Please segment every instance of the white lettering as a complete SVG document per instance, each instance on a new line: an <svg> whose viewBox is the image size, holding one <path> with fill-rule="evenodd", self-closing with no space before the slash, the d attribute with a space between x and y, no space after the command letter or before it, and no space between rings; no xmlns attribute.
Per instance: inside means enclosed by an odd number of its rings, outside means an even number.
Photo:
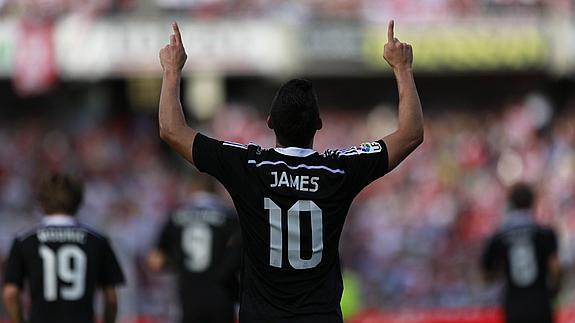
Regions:
<svg viewBox="0 0 575 323"><path fill-rule="evenodd" d="M299 185L299 178L298 176L294 176L290 175L290 187L293 188L298 189Z"/></svg>
<svg viewBox="0 0 575 323"><path fill-rule="evenodd" d="M280 186L285 185L287 188L289 185L288 177L286 172L282 172L280 178L278 185L278 187L282 187Z"/></svg>
<svg viewBox="0 0 575 323"><path fill-rule="evenodd" d="M278 185L278 179L277 172L273 171L272 173L271 171L271 174L274 178L274 183L269 186L271 187L277 187Z"/></svg>
<svg viewBox="0 0 575 323"><path fill-rule="evenodd" d="M269 184L271 188L282 187L294 189L299 191L308 192L317 192L319 189L319 177L311 177L307 175L292 175L282 171L280 175L275 171L270 173L273 178L273 183Z"/></svg>
<svg viewBox="0 0 575 323"><path fill-rule="evenodd" d="M319 183L318 185L319 177L312 177L310 181L310 182L313 186L312 190L311 188L310 191L311 192L317 192L319 188Z"/></svg>
<svg viewBox="0 0 575 323"><path fill-rule="evenodd" d="M301 175L300 182L300 190L303 191L309 191L309 187L308 189L307 185L309 182L309 176L304 176L306 175L302 176Z"/></svg>
<svg viewBox="0 0 575 323"><path fill-rule="evenodd" d="M46 229L42 229L37 232L37 237L39 241L43 243L50 242L66 242L79 243L84 244L86 240L86 232L77 230L65 228L50 228Z"/></svg>
<svg viewBox="0 0 575 323"><path fill-rule="evenodd" d="M218 209L206 209L198 208L196 209L183 209L176 212L173 216L174 222L181 226L186 226L192 223L202 222L218 226L222 225L224 223L227 215Z"/></svg>

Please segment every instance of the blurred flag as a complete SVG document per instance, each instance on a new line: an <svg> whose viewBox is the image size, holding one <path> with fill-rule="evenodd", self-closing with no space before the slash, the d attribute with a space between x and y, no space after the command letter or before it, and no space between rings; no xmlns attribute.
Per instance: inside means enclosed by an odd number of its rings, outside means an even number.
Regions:
<svg viewBox="0 0 575 323"><path fill-rule="evenodd" d="M57 72L55 60L53 41L53 22L49 19L42 19L40 20L23 20L19 25L17 45L15 53L15 61L13 75L13 82L16 92L22 96L38 95L47 91L54 85L57 79Z"/></svg>

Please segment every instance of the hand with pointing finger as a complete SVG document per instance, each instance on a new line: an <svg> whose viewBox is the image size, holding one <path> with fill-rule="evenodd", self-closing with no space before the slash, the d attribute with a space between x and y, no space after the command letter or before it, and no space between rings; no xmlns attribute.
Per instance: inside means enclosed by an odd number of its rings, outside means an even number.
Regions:
<svg viewBox="0 0 575 323"><path fill-rule="evenodd" d="M181 35L179 28L176 22L173 22L172 26L173 30L173 34L170 37L170 43L161 49L159 54L161 65L164 71L171 71L180 72L185 64L187 57L187 55L183 46Z"/></svg>
<svg viewBox="0 0 575 323"><path fill-rule="evenodd" d="M394 20L390 20L388 27L388 41L384 47L383 57L387 62L393 69L411 69L413 60L413 55L412 48L410 44L400 42L394 35Z"/></svg>

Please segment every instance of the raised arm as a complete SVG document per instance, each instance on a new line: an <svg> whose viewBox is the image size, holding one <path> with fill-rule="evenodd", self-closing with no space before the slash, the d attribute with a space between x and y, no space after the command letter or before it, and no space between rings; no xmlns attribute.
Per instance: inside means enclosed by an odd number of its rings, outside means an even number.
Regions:
<svg viewBox="0 0 575 323"><path fill-rule="evenodd" d="M173 33L170 37L170 43L160 50L159 54L161 65L163 69L163 77L159 107L159 122L160 138L168 144L184 158L193 163L192 152L192 147L196 131L188 126L184 116L180 99L180 85L182 69L186 61L187 57L182 41L178 25L174 21L173 26Z"/></svg>
<svg viewBox="0 0 575 323"><path fill-rule="evenodd" d="M393 169L400 163L423 142L424 134L422 109L413 76L412 67L413 57L412 48L409 44L400 42L394 35L394 21L390 20L388 27L388 41L384 47L383 57L393 69L397 83L399 95L399 122L397 130L383 139L387 146L389 158L389 170Z"/></svg>

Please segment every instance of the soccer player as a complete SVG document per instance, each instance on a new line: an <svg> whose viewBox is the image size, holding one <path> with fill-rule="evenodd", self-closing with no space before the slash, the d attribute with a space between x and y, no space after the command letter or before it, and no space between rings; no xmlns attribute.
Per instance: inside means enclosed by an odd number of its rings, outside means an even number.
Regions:
<svg viewBox="0 0 575 323"><path fill-rule="evenodd" d="M237 293L237 279L235 273L229 273L230 277L222 277L224 268L220 268L232 259L236 258L235 253L240 254L240 250L234 252L231 248L232 239L239 230L236 216L229 210L214 192L216 184L212 178L202 174L197 174L192 181L192 191L190 200L172 213L162 231L157 246L148 256L148 265L151 270L157 272L169 265L177 272L179 294L183 323L234 323L234 305Z"/></svg>
<svg viewBox="0 0 575 323"><path fill-rule="evenodd" d="M125 281L122 271L107 239L100 234L80 224L74 217L82 201L83 189L81 182L68 175L56 173L49 176L40 185L39 200L45 215L41 223L29 231L15 238L6 265L3 293L4 302L12 323L25 323L21 299L21 294L25 281L30 290L31 306L27 322L34 323L95 323L93 306L95 290L100 287L103 291L104 307L103 323L115 323L117 308L117 300L116 287Z"/></svg>
<svg viewBox="0 0 575 323"><path fill-rule="evenodd" d="M523 183L519 183L512 187L509 194L509 201L511 210L507 215L506 220L496 234L488 240L482 258L482 268L486 280L493 280L499 272L505 275L505 289L503 303L503 307L507 323L549 323L553 322L551 299L558 292L560 280L560 265L557 254L557 239L553 230L536 224L532 218L533 214L532 208L535 197L531 187Z"/></svg>
<svg viewBox="0 0 575 323"><path fill-rule="evenodd" d="M345 219L354 197L367 185L392 170L423 142L423 115L412 72L412 47L394 37L394 24L391 20L388 27L388 41L384 48L383 57L393 69L399 92L399 129L382 139L343 150L330 150L320 154L312 149L316 131L322 128L316 96L310 82L303 80L291 80L281 87L273 100L267 123L276 135L276 148L265 149L253 144L247 145L213 139L195 131L186 124L179 98L181 72L187 58L178 26L174 23L170 43L160 51L163 79L159 110L160 137L181 155L200 170L217 178L230 193L238 213L243 242L240 291L240 323L261 322L320 322L324 323L343 322L339 303L343 291L338 246Z"/></svg>

